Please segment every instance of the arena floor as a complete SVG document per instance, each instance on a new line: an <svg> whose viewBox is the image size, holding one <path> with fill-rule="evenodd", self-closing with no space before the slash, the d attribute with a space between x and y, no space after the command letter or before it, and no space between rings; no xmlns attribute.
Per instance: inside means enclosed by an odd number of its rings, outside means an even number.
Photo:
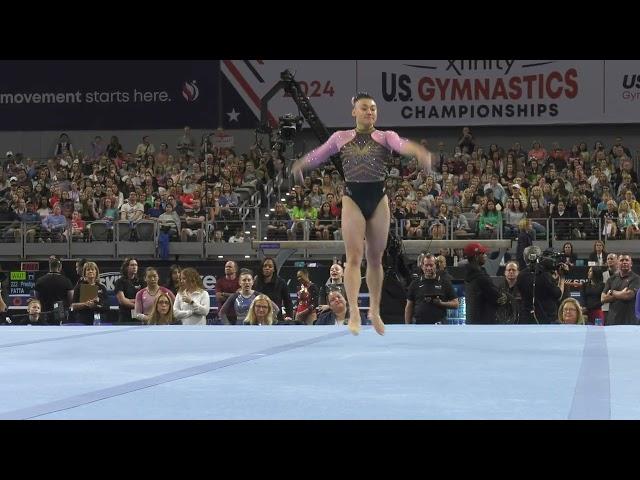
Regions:
<svg viewBox="0 0 640 480"><path fill-rule="evenodd" d="M418 326L390 325L382 338L367 326L357 338L341 327L276 326L272 327L186 326L150 327L0 327L0 418L9 419L640 419L640 327L532 326Z"/></svg>

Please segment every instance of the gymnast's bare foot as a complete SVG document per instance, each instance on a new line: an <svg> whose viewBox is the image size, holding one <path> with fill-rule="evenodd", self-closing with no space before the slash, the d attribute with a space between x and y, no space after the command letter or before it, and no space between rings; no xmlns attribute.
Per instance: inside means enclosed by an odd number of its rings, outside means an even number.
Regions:
<svg viewBox="0 0 640 480"><path fill-rule="evenodd" d="M357 335L360 333L361 323L359 316L355 317L348 320L348 327L350 331L353 335Z"/></svg>
<svg viewBox="0 0 640 480"><path fill-rule="evenodd" d="M369 313L368 318L370 319L375 330L379 335L384 335L385 331L385 326L379 314L373 314Z"/></svg>

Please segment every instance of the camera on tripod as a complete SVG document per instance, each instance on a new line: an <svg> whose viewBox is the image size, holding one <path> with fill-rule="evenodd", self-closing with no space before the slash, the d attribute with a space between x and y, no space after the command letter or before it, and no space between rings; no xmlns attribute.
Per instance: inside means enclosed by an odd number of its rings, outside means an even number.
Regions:
<svg viewBox="0 0 640 480"><path fill-rule="evenodd" d="M272 149L283 153L286 148L287 144L292 142L297 132L302 129L302 126L304 122L304 118L301 116L297 116L289 113L279 117L278 129L275 132L272 139Z"/></svg>
<svg viewBox="0 0 640 480"><path fill-rule="evenodd" d="M564 260L564 255L560 252L555 252L551 250L546 250L542 252L539 247L527 247L524 252L525 260L532 269L539 265L543 270L551 273L556 272L560 273L561 270L567 270Z"/></svg>

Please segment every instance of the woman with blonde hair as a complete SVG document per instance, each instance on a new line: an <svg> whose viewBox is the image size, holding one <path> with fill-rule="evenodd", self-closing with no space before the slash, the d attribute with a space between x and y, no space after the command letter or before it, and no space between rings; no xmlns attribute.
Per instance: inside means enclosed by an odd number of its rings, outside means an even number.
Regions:
<svg viewBox="0 0 640 480"><path fill-rule="evenodd" d="M565 299L561 304L558 310L558 322L562 324L573 324L584 325L585 323L584 317L582 313L582 309L578 301L571 297Z"/></svg>
<svg viewBox="0 0 640 480"><path fill-rule="evenodd" d="M173 306L173 312L176 319L181 321L183 325L206 325L206 316L209 312L210 308L210 300L209 293L205 290L199 274L194 268L185 268L180 273L180 290L176 296L175 302Z"/></svg>
<svg viewBox="0 0 640 480"><path fill-rule="evenodd" d="M269 297L263 294L260 294L256 296L251 304L244 323L250 325L273 325L274 313L273 303Z"/></svg>
<svg viewBox="0 0 640 480"><path fill-rule="evenodd" d="M149 315L146 323L150 325L170 325L176 323L176 319L173 312L173 302L171 296L163 291L163 292L158 295L153 306L152 310Z"/></svg>

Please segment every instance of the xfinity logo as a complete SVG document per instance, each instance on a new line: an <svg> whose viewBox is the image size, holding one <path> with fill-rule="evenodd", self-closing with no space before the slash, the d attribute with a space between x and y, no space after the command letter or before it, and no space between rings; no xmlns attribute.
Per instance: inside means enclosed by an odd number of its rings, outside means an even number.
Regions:
<svg viewBox="0 0 640 480"><path fill-rule="evenodd" d="M192 80L191 82L185 81L182 86L182 95L184 99L188 102L193 102L197 100L199 96L199 91L196 80Z"/></svg>

